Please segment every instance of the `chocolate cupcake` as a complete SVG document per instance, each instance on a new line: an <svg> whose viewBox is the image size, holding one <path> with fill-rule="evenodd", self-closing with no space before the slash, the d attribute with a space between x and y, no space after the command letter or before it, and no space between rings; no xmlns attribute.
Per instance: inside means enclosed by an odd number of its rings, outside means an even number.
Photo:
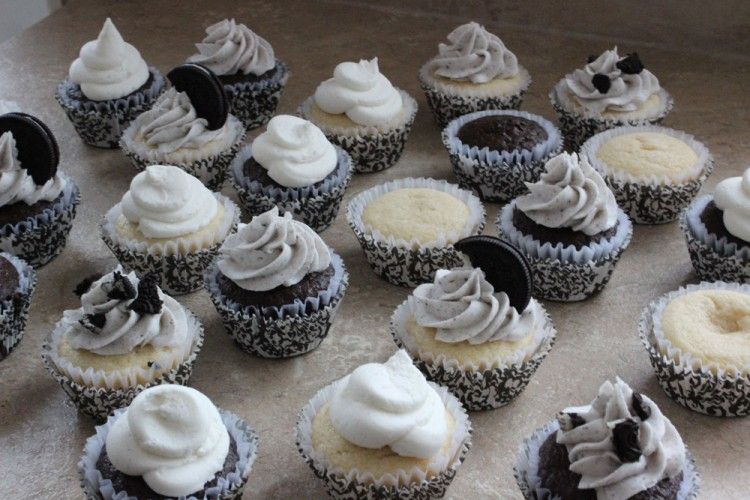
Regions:
<svg viewBox="0 0 750 500"><path fill-rule="evenodd" d="M32 267L25 262L10 254L0 252L0 361L9 355L23 337L29 308L36 285L36 274Z"/></svg>
<svg viewBox="0 0 750 500"><path fill-rule="evenodd" d="M443 143L448 151L454 172L462 188L474 190L484 201L506 202L527 191L525 182L537 182L544 168L544 162L562 151L562 138L560 132L551 122L537 115L513 110L501 111L490 110L477 112L462 116L450 122L442 132Z"/></svg>
<svg viewBox="0 0 750 500"><path fill-rule="evenodd" d="M111 19L107 18L97 39L86 43L81 49L79 58L71 64L68 78L58 86L55 97L65 112L83 141L92 146L104 148L117 148L120 137L133 119L151 107L165 87L165 79L157 69L148 66L134 46L124 41Z"/></svg>
<svg viewBox="0 0 750 500"><path fill-rule="evenodd" d="M274 208L253 218L249 224L240 224L237 233L227 238L220 250L220 257L206 272L205 285L227 331L245 352L265 357L277 358L301 355L317 348L327 335L348 284L348 276L342 260L315 232L301 222L293 220L290 213L279 215L278 208Z"/></svg>

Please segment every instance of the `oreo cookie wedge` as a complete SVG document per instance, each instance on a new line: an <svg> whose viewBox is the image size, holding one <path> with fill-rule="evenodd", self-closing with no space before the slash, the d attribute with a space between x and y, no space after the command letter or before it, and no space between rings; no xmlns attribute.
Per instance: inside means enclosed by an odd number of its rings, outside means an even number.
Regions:
<svg viewBox="0 0 750 500"><path fill-rule="evenodd" d="M167 76L174 87L180 92L185 92L188 96L199 117L206 119L210 130L217 130L225 124L229 113L229 103L222 84L218 77L206 67L193 63L186 63L171 70Z"/></svg>
<svg viewBox="0 0 750 500"><path fill-rule="evenodd" d="M56 175L59 162L59 148L56 140L50 129L37 117L22 112L12 112L0 116L0 135L11 131L16 143L18 159L22 168L26 169L36 185L41 186Z"/></svg>
<svg viewBox="0 0 750 500"><path fill-rule="evenodd" d="M485 274L486 278L493 286L496 292L502 291L508 295L510 303L518 312L525 310L531 299L533 281L531 268L526 258L517 248L498 238L484 235L478 235L465 238L455 243L454 247L467 256L473 266L481 269Z"/></svg>

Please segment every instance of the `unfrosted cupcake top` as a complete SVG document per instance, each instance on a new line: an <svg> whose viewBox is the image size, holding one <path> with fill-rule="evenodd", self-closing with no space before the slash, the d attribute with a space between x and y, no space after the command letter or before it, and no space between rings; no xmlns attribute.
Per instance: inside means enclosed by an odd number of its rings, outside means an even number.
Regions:
<svg viewBox="0 0 750 500"><path fill-rule="evenodd" d="M715 189L714 201L717 207L723 211L722 217L725 226L730 234L745 241L750 242L750 167L741 176L728 178L720 182Z"/></svg>
<svg viewBox="0 0 750 500"><path fill-rule="evenodd" d="M142 86L149 79L149 71L147 65L136 48L124 40L111 20L107 18L97 39L88 42L81 48L79 58L72 63L69 70L69 77L72 82L80 85L82 93L91 100L100 101L121 98L129 95Z"/></svg>
<svg viewBox="0 0 750 500"><path fill-rule="evenodd" d="M30 206L41 201L53 201L61 194L66 185L66 181L61 175L59 171L42 185L37 185L27 170L19 161L15 138L11 132L6 132L0 136L0 207L11 205L15 203L24 203Z"/></svg>
<svg viewBox="0 0 750 500"><path fill-rule="evenodd" d="M206 36L201 43L196 44L198 53L188 58L188 62L193 62L203 65L218 75L251 74L259 76L274 68L276 63L273 49L269 42L252 31L244 24L236 23L235 19L225 19L206 28Z"/></svg>

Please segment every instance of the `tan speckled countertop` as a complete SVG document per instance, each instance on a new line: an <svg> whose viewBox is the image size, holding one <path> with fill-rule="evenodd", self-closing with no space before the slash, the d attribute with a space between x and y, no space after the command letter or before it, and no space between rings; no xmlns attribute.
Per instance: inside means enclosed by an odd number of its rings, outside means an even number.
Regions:
<svg viewBox="0 0 750 500"><path fill-rule="evenodd" d="M41 270L26 335L17 350L0 366L0 498L75 498L81 495L75 468L85 439L94 431L92 422L78 414L42 366L40 344L64 309L76 306L77 298L70 292L82 276L111 268L116 262L97 235L97 220L122 195L135 171L120 152L91 149L82 143L53 98L55 88L83 43L95 37L105 17L111 16L127 40L135 44L147 61L165 72L189 56L204 27L224 17L237 17L268 39L293 72L278 111L291 112L340 61L378 55L383 73L418 99L420 110L403 158L390 171L354 177L344 202L365 188L395 178L424 175L452 180L449 161L416 79L417 70L455 25L474 18L498 33L532 75L534 81L522 109L555 118L546 94L557 79L585 61L586 57L618 43L623 51L636 50L675 98L676 106L664 124L697 135L715 155L717 167L705 190L750 165L750 62L748 8L745 2L667 4L642 1L611 4L611 12L592 12L584 0L571 2L558 17L551 1L535 8L480 1L419 0L413 3L384 1L376 9L356 1L304 2L300 1L106 1L72 1L54 15L0 46L0 98L15 100L49 124L61 143L61 165L79 184L84 198L67 247L60 257ZM447 494L453 498L521 498L511 472L515 453L522 438L552 418L562 407L589 402L604 379L618 375L638 390L652 397L676 426L695 457L703 479L702 498L746 498L750 464L750 419L716 419L693 413L670 401L658 386L636 332L639 312L651 299L695 279L678 225L638 228L606 291L584 303L547 305L559 333L556 345L523 394L506 408L471 415L475 430L473 448ZM280 362L245 356L223 332L219 319L204 291L180 299L202 318L208 334L190 383L220 406L243 417L261 434L260 452L245 490L246 498L303 498L324 496L324 490L295 450L293 428L298 410L318 389L367 361L383 361L396 349L387 332L389 315L409 291L384 283L372 274L342 212L323 238L345 258L352 282L329 336L318 350L299 358ZM488 220L493 222L498 206L488 206ZM460 15L450 14L459 3L466 10Z"/></svg>

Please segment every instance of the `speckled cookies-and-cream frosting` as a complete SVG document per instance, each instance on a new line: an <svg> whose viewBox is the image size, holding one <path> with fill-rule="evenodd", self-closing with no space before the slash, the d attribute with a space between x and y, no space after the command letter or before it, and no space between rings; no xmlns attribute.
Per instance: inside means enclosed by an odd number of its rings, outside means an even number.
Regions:
<svg viewBox="0 0 750 500"><path fill-rule="evenodd" d="M716 205L722 212L722 219L726 228L730 234L747 242L750 242L750 168L745 170L742 176L732 177L721 181L716 187L714 197L714 201Z"/></svg>
<svg viewBox="0 0 750 500"><path fill-rule="evenodd" d="M274 68L276 64L274 52L270 43L251 30L244 24L238 23L233 19L225 19L206 28L206 36L201 43L196 44L198 53L188 58L188 62L194 62L206 67L217 75L234 75L239 73L259 76Z"/></svg>
<svg viewBox="0 0 750 500"><path fill-rule="evenodd" d="M66 180L59 171L43 185L37 185L32 177L19 161L15 138L11 132L5 132L0 137L0 208L17 203L24 203L29 206L41 201L53 201L59 197L66 185Z"/></svg>

